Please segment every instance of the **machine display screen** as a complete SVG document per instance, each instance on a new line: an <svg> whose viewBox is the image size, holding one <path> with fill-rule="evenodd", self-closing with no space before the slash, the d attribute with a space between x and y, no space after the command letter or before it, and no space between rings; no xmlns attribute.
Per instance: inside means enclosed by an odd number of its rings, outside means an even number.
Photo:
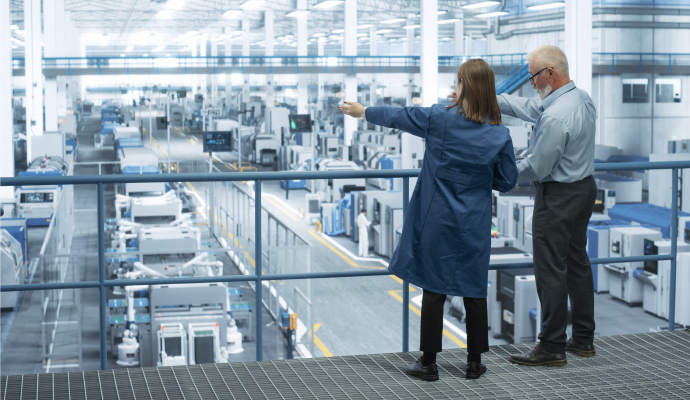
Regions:
<svg viewBox="0 0 690 400"><path fill-rule="evenodd" d="M291 133L307 133L311 132L311 118L309 114L289 114L289 122L290 126L289 129Z"/></svg>
<svg viewBox="0 0 690 400"><path fill-rule="evenodd" d="M22 193L20 197L20 203L52 203L54 198L53 193L51 192L35 192L31 193Z"/></svg>
<svg viewBox="0 0 690 400"><path fill-rule="evenodd" d="M182 356L182 337L165 337L165 351L168 356Z"/></svg>
<svg viewBox="0 0 690 400"><path fill-rule="evenodd" d="M208 131L204 133L203 152L230 152L234 150L232 144L232 131Z"/></svg>
<svg viewBox="0 0 690 400"><path fill-rule="evenodd" d="M213 363L215 361L214 356L214 336L211 335L207 336L196 336L194 340L195 364L209 363Z"/></svg>

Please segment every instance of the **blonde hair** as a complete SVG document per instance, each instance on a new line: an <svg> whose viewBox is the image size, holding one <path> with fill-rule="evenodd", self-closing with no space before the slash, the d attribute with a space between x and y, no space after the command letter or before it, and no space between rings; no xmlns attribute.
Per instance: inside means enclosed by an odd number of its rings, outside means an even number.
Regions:
<svg viewBox="0 0 690 400"><path fill-rule="evenodd" d="M539 69L549 67L553 68L557 75L564 76L569 76L569 67L567 58L563 51L559 47L551 45L544 45L537 48L528 54L526 58L529 63L534 64L534 67Z"/></svg>

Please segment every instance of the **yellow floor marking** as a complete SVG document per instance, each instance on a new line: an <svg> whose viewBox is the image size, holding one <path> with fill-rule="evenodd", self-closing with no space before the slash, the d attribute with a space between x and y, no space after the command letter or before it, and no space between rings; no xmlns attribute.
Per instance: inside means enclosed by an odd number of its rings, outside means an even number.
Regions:
<svg viewBox="0 0 690 400"><path fill-rule="evenodd" d="M194 186L189 182L186 182L190 187L192 190L196 192L196 190Z"/></svg>
<svg viewBox="0 0 690 400"><path fill-rule="evenodd" d="M314 337L314 342L326 357L333 357L332 353L328 350L321 340L315 335L316 331L320 328L321 324L315 324L314 327L314 332L313 339Z"/></svg>
<svg viewBox="0 0 690 400"><path fill-rule="evenodd" d="M160 150L162 151L167 158L169 158L169 157L166 151L161 148Z"/></svg>
<svg viewBox="0 0 690 400"><path fill-rule="evenodd" d="M266 200L274 206L284 213L293 220L297 221L297 218L282 207L277 203L270 198L262 195L262 199Z"/></svg>
<svg viewBox="0 0 690 400"><path fill-rule="evenodd" d="M466 348L467 345L447 330L444 327L443 334L455 343L462 348ZM403 292L400 290L391 290L387 292L390 294L402 303L404 299L398 293ZM421 318L421 312L418 308L411 304L409 304L409 308L416 314Z"/></svg>
<svg viewBox="0 0 690 400"><path fill-rule="evenodd" d="M310 229L309 233L325 245L335 253L347 262L354 267L383 270L386 267L370 266L363 266L359 265L354 262L348 257L341 252L330 244L318 236L316 232Z"/></svg>
<svg viewBox="0 0 690 400"><path fill-rule="evenodd" d="M178 132L177 132L179 136L184 138L186 136L183 134L178 130Z"/></svg>
<svg viewBox="0 0 690 400"><path fill-rule="evenodd" d="M390 275L391 279L392 278L402 285L403 283L403 281L401 279L394 275ZM417 290L412 286L409 287L410 292L413 292Z"/></svg>
<svg viewBox="0 0 690 400"><path fill-rule="evenodd" d="M195 145L197 144L188 139L185 140L188 141L190 144Z"/></svg>

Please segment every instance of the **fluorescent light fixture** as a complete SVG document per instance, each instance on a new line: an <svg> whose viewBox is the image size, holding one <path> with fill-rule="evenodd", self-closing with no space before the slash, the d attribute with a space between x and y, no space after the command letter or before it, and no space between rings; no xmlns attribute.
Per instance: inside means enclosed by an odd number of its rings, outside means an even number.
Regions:
<svg viewBox="0 0 690 400"><path fill-rule="evenodd" d="M222 14L222 17L230 19L238 19L242 17L242 10L229 10Z"/></svg>
<svg viewBox="0 0 690 400"><path fill-rule="evenodd" d="M311 12L308 10L295 10L285 15L288 17L299 17L308 15Z"/></svg>
<svg viewBox="0 0 690 400"><path fill-rule="evenodd" d="M161 51L165 49L165 46L158 46L151 51L156 52L157 52Z"/></svg>
<svg viewBox="0 0 690 400"><path fill-rule="evenodd" d="M164 56L169 57L171 56L171 53L165 53L167 54Z"/></svg>
<svg viewBox="0 0 690 400"><path fill-rule="evenodd" d="M318 40L319 43L327 42L329 40L325 37L319 37Z"/></svg>
<svg viewBox="0 0 690 400"><path fill-rule="evenodd" d="M505 11L493 11L495 12L490 12L481 14L477 14L476 17L481 18L487 18L501 16L509 14L509 12Z"/></svg>
<svg viewBox="0 0 690 400"><path fill-rule="evenodd" d="M342 29L336 29L334 30L330 33L337 34L342 33L346 30Z"/></svg>
<svg viewBox="0 0 690 400"><path fill-rule="evenodd" d="M543 4L537 5L528 6L527 9L533 11L537 11L551 9L563 7L565 7L565 2L561 1L557 1L555 2L551 2Z"/></svg>
<svg viewBox="0 0 690 400"><path fill-rule="evenodd" d="M149 54L148 53L144 53L143 56L144 57L148 57Z"/></svg>
<svg viewBox="0 0 690 400"><path fill-rule="evenodd" d="M407 29L406 30L419 28L421 26L418 24L411 24L413 25L408 25L403 27L403 29Z"/></svg>
<svg viewBox="0 0 690 400"><path fill-rule="evenodd" d="M157 12L156 16L159 19L168 19L172 17L175 11L164 9Z"/></svg>
<svg viewBox="0 0 690 400"><path fill-rule="evenodd" d="M326 36L326 34L322 32L317 32L319 33L315 33L311 36L318 38L318 37L322 37Z"/></svg>
<svg viewBox="0 0 690 400"><path fill-rule="evenodd" d="M11 40L16 43L22 46L26 45L25 44L24 42L16 38L12 37Z"/></svg>
<svg viewBox="0 0 690 400"><path fill-rule="evenodd" d="M342 40L343 38L342 36L336 35L331 35L327 37L330 39L328 40Z"/></svg>
<svg viewBox="0 0 690 400"><path fill-rule="evenodd" d="M11 30L17 30L19 29L18 25L11 25Z"/></svg>
<svg viewBox="0 0 690 400"><path fill-rule="evenodd" d="M438 23L440 25L444 24L448 24L458 22L462 21L461 20L456 18L452 18L452 19L439 20Z"/></svg>
<svg viewBox="0 0 690 400"><path fill-rule="evenodd" d="M192 30L188 31L184 34L190 36L194 35L198 35L200 32L195 30Z"/></svg>
<svg viewBox="0 0 690 400"><path fill-rule="evenodd" d="M380 22L383 24L393 24L402 22L406 21L405 19L401 18L392 18L394 19L390 19L382 21Z"/></svg>
<svg viewBox="0 0 690 400"><path fill-rule="evenodd" d="M379 34L383 34L393 32L393 30L391 29L381 29L376 31L373 33Z"/></svg>
<svg viewBox="0 0 690 400"><path fill-rule="evenodd" d="M126 57L126 54L122 53L121 55L120 53L120 57Z"/></svg>
<svg viewBox="0 0 690 400"><path fill-rule="evenodd" d="M263 0L247 0L240 5L240 8L244 10L249 10L254 9L254 10L263 5L265 1Z"/></svg>
<svg viewBox="0 0 690 400"><path fill-rule="evenodd" d="M366 33L365 33L359 33L355 36L360 37L366 37L370 35Z"/></svg>
<svg viewBox="0 0 690 400"><path fill-rule="evenodd" d="M482 1L480 2L471 4L467 4L460 7L466 9L473 9L484 8L494 6L501 4L500 1Z"/></svg>
<svg viewBox="0 0 690 400"><path fill-rule="evenodd" d="M438 13L438 15L442 15L448 12L445 10L439 10Z"/></svg>
<svg viewBox="0 0 690 400"><path fill-rule="evenodd" d="M314 5L312 8L317 9L325 9L332 8L341 4L345 2L342 0L324 0Z"/></svg>
<svg viewBox="0 0 690 400"><path fill-rule="evenodd" d="M131 46L127 46L124 51L126 53L131 52L134 48L134 46L130 45Z"/></svg>
<svg viewBox="0 0 690 400"><path fill-rule="evenodd" d="M164 7L164 9L178 10L178 9L182 8L183 4L184 4L185 0L168 0Z"/></svg>
<svg viewBox="0 0 690 400"><path fill-rule="evenodd" d="M375 26L372 24L361 24L363 25L358 25L357 28L360 29L371 28Z"/></svg>
<svg viewBox="0 0 690 400"><path fill-rule="evenodd" d="M15 33L19 35L24 35L25 33L25 31L21 29L17 29L16 28Z"/></svg>

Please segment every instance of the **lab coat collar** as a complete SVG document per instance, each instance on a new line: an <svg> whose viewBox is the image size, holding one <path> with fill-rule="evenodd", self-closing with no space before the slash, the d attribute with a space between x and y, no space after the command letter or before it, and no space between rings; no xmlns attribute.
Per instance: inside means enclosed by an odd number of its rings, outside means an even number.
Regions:
<svg viewBox="0 0 690 400"><path fill-rule="evenodd" d="M567 84L553 92L542 101L542 106L544 110L546 109L555 102L557 98L566 93L572 90L576 87L572 80Z"/></svg>

